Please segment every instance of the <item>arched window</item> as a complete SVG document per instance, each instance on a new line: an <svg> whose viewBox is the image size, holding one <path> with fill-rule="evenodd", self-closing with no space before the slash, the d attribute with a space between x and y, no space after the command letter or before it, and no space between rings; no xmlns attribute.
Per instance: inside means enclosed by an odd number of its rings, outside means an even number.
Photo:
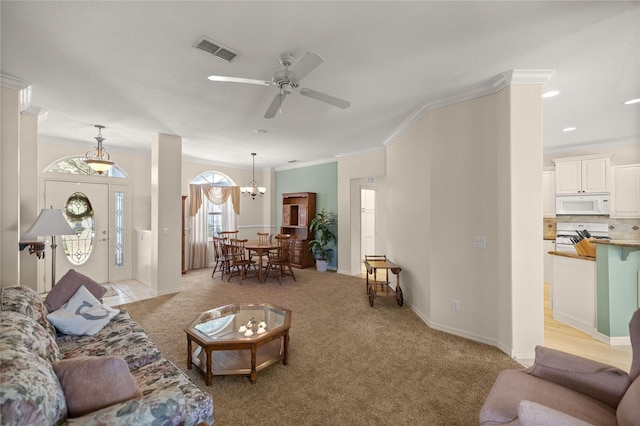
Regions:
<svg viewBox="0 0 640 426"><path fill-rule="evenodd" d="M71 157L66 159L60 160L54 163L45 169L45 172L69 174L82 175L89 175L120 178L127 178L126 174L119 166L115 164L107 171L100 175L88 166L84 161L84 157Z"/></svg>
<svg viewBox="0 0 640 426"><path fill-rule="evenodd" d="M237 229L236 222L236 213L234 209L232 192L236 192L235 199L239 194L239 190L228 176L214 171L209 171L201 174L193 179L189 187L190 192L191 238L189 254L189 269L196 269L210 266L208 254L211 238L218 235L218 232ZM227 188L223 192L219 187L236 187L234 188ZM214 204L210 199L222 204Z"/></svg>
<svg viewBox="0 0 640 426"><path fill-rule="evenodd" d="M235 215L231 206L231 199L225 203L217 206L206 199L204 201L206 206L208 230L208 237L218 236L217 233L227 228L231 227L231 223L235 224ZM213 171L208 171L197 176L191 183L196 184L212 184L216 186L233 186L236 184L228 177L220 173ZM234 216L231 219L230 215Z"/></svg>

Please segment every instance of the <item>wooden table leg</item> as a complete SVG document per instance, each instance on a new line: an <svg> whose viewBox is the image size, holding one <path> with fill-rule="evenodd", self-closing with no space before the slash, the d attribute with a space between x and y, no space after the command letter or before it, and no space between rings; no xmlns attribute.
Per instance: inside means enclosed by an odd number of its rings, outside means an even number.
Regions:
<svg viewBox="0 0 640 426"><path fill-rule="evenodd" d="M290 339L289 335L289 331L287 330L284 335L283 350L283 365L288 365L288 351L289 339Z"/></svg>
<svg viewBox="0 0 640 426"><path fill-rule="evenodd" d="M188 348L187 349L187 367L190 371L191 370L193 365L192 358L192 342L190 337L187 333Z"/></svg>
<svg viewBox="0 0 640 426"><path fill-rule="evenodd" d="M255 383L257 379L256 363L256 359L257 347L254 343L251 347L251 370L250 377L251 383Z"/></svg>
<svg viewBox="0 0 640 426"><path fill-rule="evenodd" d="M206 358L206 377L205 382L208 387L212 384L213 375L212 366L212 350L209 348L205 348Z"/></svg>

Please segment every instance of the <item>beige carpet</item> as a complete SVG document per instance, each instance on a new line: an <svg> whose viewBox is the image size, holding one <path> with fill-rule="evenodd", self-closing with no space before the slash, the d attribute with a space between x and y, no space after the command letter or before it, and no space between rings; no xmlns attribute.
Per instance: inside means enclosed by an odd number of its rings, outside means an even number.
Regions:
<svg viewBox="0 0 640 426"><path fill-rule="evenodd" d="M394 298L378 298L371 308L365 295L364 279L306 269L296 271L297 283L287 278L280 287L275 279L261 285L250 279L240 286L234 278L231 283L210 278L210 270L190 271L182 280L184 292L136 302L125 306L128 312L142 326L164 355L189 375L196 384L210 393L214 400L216 425L472 425L478 423L478 412L497 374L505 368L520 368L519 364L495 348L431 329L406 306L399 308ZM252 385L246 376L216 376L211 387L205 387L202 373L196 368L186 370L186 338L183 329L200 312L214 307L236 302L268 302L289 308L293 311L288 366L278 363L258 373L257 383Z"/></svg>

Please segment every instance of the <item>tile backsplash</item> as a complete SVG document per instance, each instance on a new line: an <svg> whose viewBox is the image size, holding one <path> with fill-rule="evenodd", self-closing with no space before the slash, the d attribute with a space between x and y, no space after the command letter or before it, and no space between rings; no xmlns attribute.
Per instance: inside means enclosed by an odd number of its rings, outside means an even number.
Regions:
<svg viewBox="0 0 640 426"><path fill-rule="evenodd" d="M609 238L616 240L640 240L640 219L621 219L611 218L607 216L563 216L565 215L553 218L543 218L543 238L548 239L555 238L556 228L556 223L560 222L565 223L607 223L609 226Z"/></svg>

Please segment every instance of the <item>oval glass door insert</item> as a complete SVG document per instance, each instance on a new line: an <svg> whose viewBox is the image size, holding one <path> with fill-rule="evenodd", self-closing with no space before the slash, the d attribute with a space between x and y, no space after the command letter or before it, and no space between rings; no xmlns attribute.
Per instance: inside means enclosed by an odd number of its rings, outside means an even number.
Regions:
<svg viewBox="0 0 640 426"><path fill-rule="evenodd" d="M76 235L62 235L62 244L67 258L71 264L79 266L85 263L89 258L93 249L93 243L95 235L95 218L93 209L87 196L80 192L76 192L69 197L64 207L63 213L71 227L76 231Z"/></svg>

